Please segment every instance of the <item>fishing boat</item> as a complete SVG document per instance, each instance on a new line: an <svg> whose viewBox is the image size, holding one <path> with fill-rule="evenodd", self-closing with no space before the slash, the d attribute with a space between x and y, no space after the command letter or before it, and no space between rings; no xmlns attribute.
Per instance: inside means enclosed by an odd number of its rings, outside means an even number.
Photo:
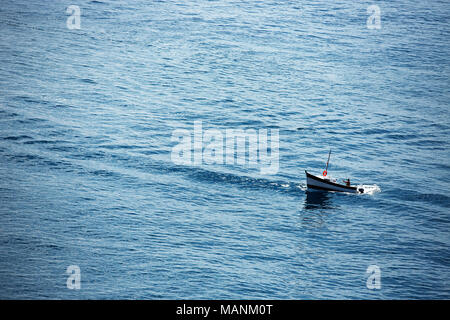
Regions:
<svg viewBox="0 0 450 320"><path fill-rule="evenodd" d="M307 187L310 189L326 191L342 192L355 193L364 193L364 188L350 185L337 183L337 181L326 177L322 177L316 176L310 173L305 170L306 175Z"/></svg>
<svg viewBox="0 0 450 320"><path fill-rule="evenodd" d="M327 171L330 157L331 153L331 149L330 151L327 163L326 168L323 172L323 177L317 176L310 173L305 170L306 175L307 187L309 189L325 191L341 192L354 193L364 193L364 188L362 187L354 186L350 185L350 179L344 180L344 184L340 184L334 179L327 177Z"/></svg>

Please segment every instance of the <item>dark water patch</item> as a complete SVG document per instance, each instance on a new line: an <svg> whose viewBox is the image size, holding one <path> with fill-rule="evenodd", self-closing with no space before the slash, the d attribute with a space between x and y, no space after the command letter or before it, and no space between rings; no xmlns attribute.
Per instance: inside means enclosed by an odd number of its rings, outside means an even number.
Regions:
<svg viewBox="0 0 450 320"><path fill-rule="evenodd" d="M42 165L49 168L54 169L69 169L73 167L72 163L62 160L52 160L46 159L41 162Z"/></svg>
<svg viewBox="0 0 450 320"><path fill-rule="evenodd" d="M0 110L0 116L1 114L0 120L5 120L9 118L13 118L19 116L19 114L15 112L3 110Z"/></svg>
<svg viewBox="0 0 450 320"><path fill-rule="evenodd" d="M260 128L270 128L267 126L265 126L263 122L259 120L254 119L250 120L231 120L223 118L223 119L216 120L213 122L208 122L208 124L212 124L216 123L219 124L219 123L227 129L236 129L236 130L240 129L245 130L252 129L257 130ZM205 123L204 125L204 129L208 129L207 125Z"/></svg>
<svg viewBox="0 0 450 320"><path fill-rule="evenodd" d="M41 160L41 161L45 160L45 158L38 155L32 154L16 154L14 155L9 155L8 158L12 161L19 163L23 163L31 161Z"/></svg>
<svg viewBox="0 0 450 320"><path fill-rule="evenodd" d="M304 202L304 209L308 210L327 209L333 209L337 207L334 205L332 200L333 194L328 192L314 191L307 191L305 192L306 196ZM309 216L308 212L304 212L304 215L303 215L305 219L309 219L310 215Z"/></svg>
<svg viewBox="0 0 450 320"><path fill-rule="evenodd" d="M91 79L87 78L83 78L79 80L83 82L85 83L92 84L97 84L97 82Z"/></svg>
<svg viewBox="0 0 450 320"><path fill-rule="evenodd" d="M372 128L368 129L363 129L356 132L357 134L361 134L362 136L366 135L370 135L385 134L392 132L391 130L380 128Z"/></svg>
<svg viewBox="0 0 450 320"><path fill-rule="evenodd" d="M139 153L146 155L152 155L165 154L166 152L166 151L158 149L154 149L156 150L151 150L139 151Z"/></svg>
<svg viewBox="0 0 450 320"><path fill-rule="evenodd" d="M125 91L128 91L129 89L125 87L118 85L114 86L118 89Z"/></svg>
<svg viewBox="0 0 450 320"><path fill-rule="evenodd" d="M29 136L25 135L21 135L17 136L10 136L2 138L4 140L14 141L18 141L26 139L33 139Z"/></svg>
<svg viewBox="0 0 450 320"><path fill-rule="evenodd" d="M22 124L32 124L49 122L45 119L41 118L28 118L24 119L19 119L13 120L16 122Z"/></svg>
<svg viewBox="0 0 450 320"><path fill-rule="evenodd" d="M73 106L65 104L56 104L52 106L52 107L56 109L60 109L73 108Z"/></svg>
<svg viewBox="0 0 450 320"><path fill-rule="evenodd" d="M30 96L24 95L14 96L13 100L20 102L24 102L28 103L44 105L48 105L50 103L47 101L43 100Z"/></svg>
<svg viewBox="0 0 450 320"><path fill-rule="evenodd" d="M444 163L437 163L433 165L438 169L441 169L446 171L447 173L450 172L450 165L448 165Z"/></svg>
<svg viewBox="0 0 450 320"><path fill-rule="evenodd" d="M401 199L406 201L417 202L427 203L440 206L446 208L450 208L450 197L443 194L427 193L421 193L416 191L410 190L400 190L396 191Z"/></svg>
<svg viewBox="0 0 450 320"><path fill-rule="evenodd" d="M448 145L448 141L439 140L421 139L422 140L418 140L410 142L411 145L416 145L420 147L440 147L444 145Z"/></svg>
<svg viewBox="0 0 450 320"><path fill-rule="evenodd" d="M384 136L385 138L397 141L405 141L410 140L417 139L419 136L415 134L401 134L397 133L399 134L387 134Z"/></svg>
<svg viewBox="0 0 450 320"><path fill-rule="evenodd" d="M429 127L435 128L439 130L447 131L450 130L450 126L443 123L431 123L433 124L429 124Z"/></svg>
<svg viewBox="0 0 450 320"><path fill-rule="evenodd" d="M73 159L85 160L104 159L112 158L110 154L101 151L89 150L80 149L79 147L68 147L66 148L68 149L63 151L71 152L71 154L67 156Z"/></svg>
<svg viewBox="0 0 450 320"><path fill-rule="evenodd" d="M118 145L99 145L98 148L101 148L113 150L119 150L126 149L124 150L131 149L140 149L144 148L144 146L134 145L127 145L122 144Z"/></svg>
<svg viewBox="0 0 450 320"><path fill-rule="evenodd" d="M102 169L98 169L100 170L87 170L87 172L92 175L107 178L120 178L124 177L124 175L110 170Z"/></svg>
<svg viewBox="0 0 450 320"><path fill-rule="evenodd" d="M67 153L72 152L76 152L80 149L78 147L68 146L49 146L51 147L47 147L47 150L58 152L62 152ZM87 154L86 156L85 154L84 157L88 158Z"/></svg>
<svg viewBox="0 0 450 320"><path fill-rule="evenodd" d="M48 254L48 251L60 251L64 249L63 247L55 244L47 243L43 243L41 244L37 244L36 247L37 250L47 252Z"/></svg>
<svg viewBox="0 0 450 320"><path fill-rule="evenodd" d="M43 168L48 169L65 169L73 167L73 164L68 161L61 159L51 159L47 157L38 154L24 153L16 153L14 154L7 154L6 157L11 163L21 164L28 165L31 167L35 167L37 164Z"/></svg>
<svg viewBox="0 0 450 320"><path fill-rule="evenodd" d="M39 144L53 144L62 143L66 143L66 141L60 140L29 140L31 141L26 141L22 143L28 145Z"/></svg>
<svg viewBox="0 0 450 320"><path fill-rule="evenodd" d="M30 244L29 240L27 238L19 236L11 235L6 238L0 237L0 243L4 244L5 245L14 245L25 246Z"/></svg>

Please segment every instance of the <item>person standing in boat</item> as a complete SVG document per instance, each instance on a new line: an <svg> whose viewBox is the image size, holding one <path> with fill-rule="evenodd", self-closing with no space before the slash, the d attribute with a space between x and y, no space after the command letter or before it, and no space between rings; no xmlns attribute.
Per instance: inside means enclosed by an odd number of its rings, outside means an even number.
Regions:
<svg viewBox="0 0 450 320"><path fill-rule="evenodd" d="M345 179L344 181L346 185L346 186L350 186L350 181L349 177L346 181Z"/></svg>

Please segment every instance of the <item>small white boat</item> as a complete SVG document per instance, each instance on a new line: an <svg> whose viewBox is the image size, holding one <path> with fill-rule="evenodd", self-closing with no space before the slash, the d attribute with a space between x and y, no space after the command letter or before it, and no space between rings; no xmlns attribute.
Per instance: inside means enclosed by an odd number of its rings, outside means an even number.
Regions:
<svg viewBox="0 0 450 320"><path fill-rule="evenodd" d="M337 181L326 177L321 177L313 175L309 173L305 170L306 175L307 187L309 189L319 190L324 191L345 192L352 193L364 193L364 188L345 184L340 184L336 182Z"/></svg>
<svg viewBox="0 0 450 320"><path fill-rule="evenodd" d="M360 187L356 186L350 186L350 181L348 178L345 182L345 184L340 184L335 180L327 177L327 171L331 153L330 149L328 160L326 166L326 168L323 173L323 177L317 176L311 174L305 170L306 175L307 187L309 189L325 191L343 192L352 193L364 193L364 189L361 185Z"/></svg>

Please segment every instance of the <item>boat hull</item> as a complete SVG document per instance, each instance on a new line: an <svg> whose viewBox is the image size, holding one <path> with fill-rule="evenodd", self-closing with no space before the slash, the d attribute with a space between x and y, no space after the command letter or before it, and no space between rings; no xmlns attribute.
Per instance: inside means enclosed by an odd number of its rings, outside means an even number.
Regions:
<svg viewBox="0 0 450 320"><path fill-rule="evenodd" d="M330 181L330 180L315 176L309 173L305 170L306 176L307 185L308 189L318 190L323 191L344 192L351 193L361 193L361 191L359 191L357 187L348 186L340 184Z"/></svg>

